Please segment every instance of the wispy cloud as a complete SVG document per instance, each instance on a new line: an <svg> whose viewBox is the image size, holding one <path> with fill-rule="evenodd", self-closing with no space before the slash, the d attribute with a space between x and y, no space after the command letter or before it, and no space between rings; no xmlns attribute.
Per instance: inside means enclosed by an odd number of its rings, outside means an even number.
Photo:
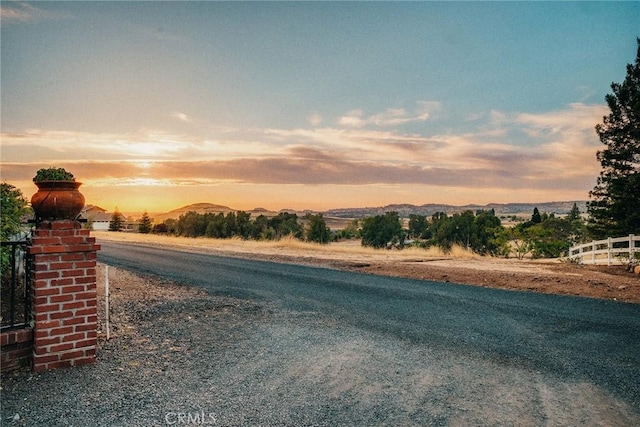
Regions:
<svg viewBox="0 0 640 427"><path fill-rule="evenodd" d="M0 19L3 24L18 23L22 23L47 19L57 19L67 17L59 12L54 12L37 7L25 2L10 2L12 3L3 2L0 6Z"/></svg>
<svg viewBox="0 0 640 427"><path fill-rule="evenodd" d="M307 121L314 127L318 126L324 121L323 116L317 113L313 113L307 117Z"/></svg>
<svg viewBox="0 0 640 427"><path fill-rule="evenodd" d="M173 117L180 121L187 123L192 123L193 121L187 114L179 112L177 112L173 114Z"/></svg>
<svg viewBox="0 0 640 427"><path fill-rule="evenodd" d="M372 115L366 116L362 109L351 110L338 119L338 123L343 126L360 128L371 125L382 127L398 126L413 122L423 122L429 119L432 113L440 109L441 103L434 101L418 101L414 111L409 112L403 108L389 108L383 112Z"/></svg>

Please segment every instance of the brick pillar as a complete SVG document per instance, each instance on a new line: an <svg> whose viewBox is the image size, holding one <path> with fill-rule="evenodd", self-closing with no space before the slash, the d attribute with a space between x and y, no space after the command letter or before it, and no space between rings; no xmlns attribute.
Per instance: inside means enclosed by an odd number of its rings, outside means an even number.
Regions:
<svg viewBox="0 0 640 427"><path fill-rule="evenodd" d="M94 362L96 356L97 328L96 261L99 245L95 245L95 238L89 237L89 230L81 229L81 224L71 220L42 221L36 225L29 252L34 257L31 275L33 310L33 370L37 372L61 367L74 366Z"/></svg>

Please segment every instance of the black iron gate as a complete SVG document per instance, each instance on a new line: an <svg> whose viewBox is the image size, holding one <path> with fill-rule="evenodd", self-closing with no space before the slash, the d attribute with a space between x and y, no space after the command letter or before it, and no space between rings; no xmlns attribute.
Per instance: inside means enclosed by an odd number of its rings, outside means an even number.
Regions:
<svg viewBox="0 0 640 427"><path fill-rule="evenodd" d="M30 323L30 288L29 284L30 278L31 260L27 250L29 243L29 239L17 241L1 241L1 249L2 275L1 280L1 293L0 297L1 319L0 329L4 331L9 329L22 327Z"/></svg>

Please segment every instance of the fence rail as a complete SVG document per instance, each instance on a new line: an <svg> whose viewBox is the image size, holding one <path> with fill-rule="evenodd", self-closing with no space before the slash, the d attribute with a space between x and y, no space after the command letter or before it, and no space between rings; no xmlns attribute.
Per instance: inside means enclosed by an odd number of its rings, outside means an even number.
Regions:
<svg viewBox="0 0 640 427"><path fill-rule="evenodd" d="M1 241L2 253L2 273L0 315L1 315L0 330L5 330L23 326L29 323L30 303L30 292L29 288L30 268L30 259L27 255L27 249L28 241L25 240L21 241Z"/></svg>
<svg viewBox="0 0 640 427"><path fill-rule="evenodd" d="M569 249L569 259L578 261L583 264L606 265L622 264L631 260L637 259L640 254L640 236L632 235L616 238L610 238L574 246Z"/></svg>

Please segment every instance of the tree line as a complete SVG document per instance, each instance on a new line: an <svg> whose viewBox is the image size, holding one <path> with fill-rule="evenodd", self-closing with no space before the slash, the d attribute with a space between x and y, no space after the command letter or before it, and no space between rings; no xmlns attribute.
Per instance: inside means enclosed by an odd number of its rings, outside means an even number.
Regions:
<svg viewBox="0 0 640 427"><path fill-rule="evenodd" d="M261 240L277 240L289 236L297 239L320 243L329 243L332 235L322 214L309 214L300 219L296 213L282 212L272 218L261 214L252 220L250 213L242 211L223 213L206 213L202 214L192 211L181 215L178 219L168 219L150 228L148 224L151 219L143 217L141 221L142 232L149 232L170 234L187 237L234 238Z"/></svg>
<svg viewBox="0 0 640 427"><path fill-rule="evenodd" d="M572 210L564 219L534 210L529 220L510 227L504 227L494 210L473 212L466 211L449 215L441 211L429 217L422 215L409 215L408 222L401 219L396 211L355 220L342 230L329 230L322 214L308 214L301 218L295 213L282 212L272 218L261 215L252 220L250 213L242 211L223 213L206 213L188 212L175 219L169 219L154 226L146 211L139 223L139 231L143 233L152 232L186 237L237 238L248 240L278 240L284 237L325 244L343 239L361 239L361 245L375 248L400 249L409 246L426 248L436 246L447 252L455 245L463 247L478 254L522 258L528 255L536 257L560 257L571 245L586 239L585 224L575 203Z"/></svg>

